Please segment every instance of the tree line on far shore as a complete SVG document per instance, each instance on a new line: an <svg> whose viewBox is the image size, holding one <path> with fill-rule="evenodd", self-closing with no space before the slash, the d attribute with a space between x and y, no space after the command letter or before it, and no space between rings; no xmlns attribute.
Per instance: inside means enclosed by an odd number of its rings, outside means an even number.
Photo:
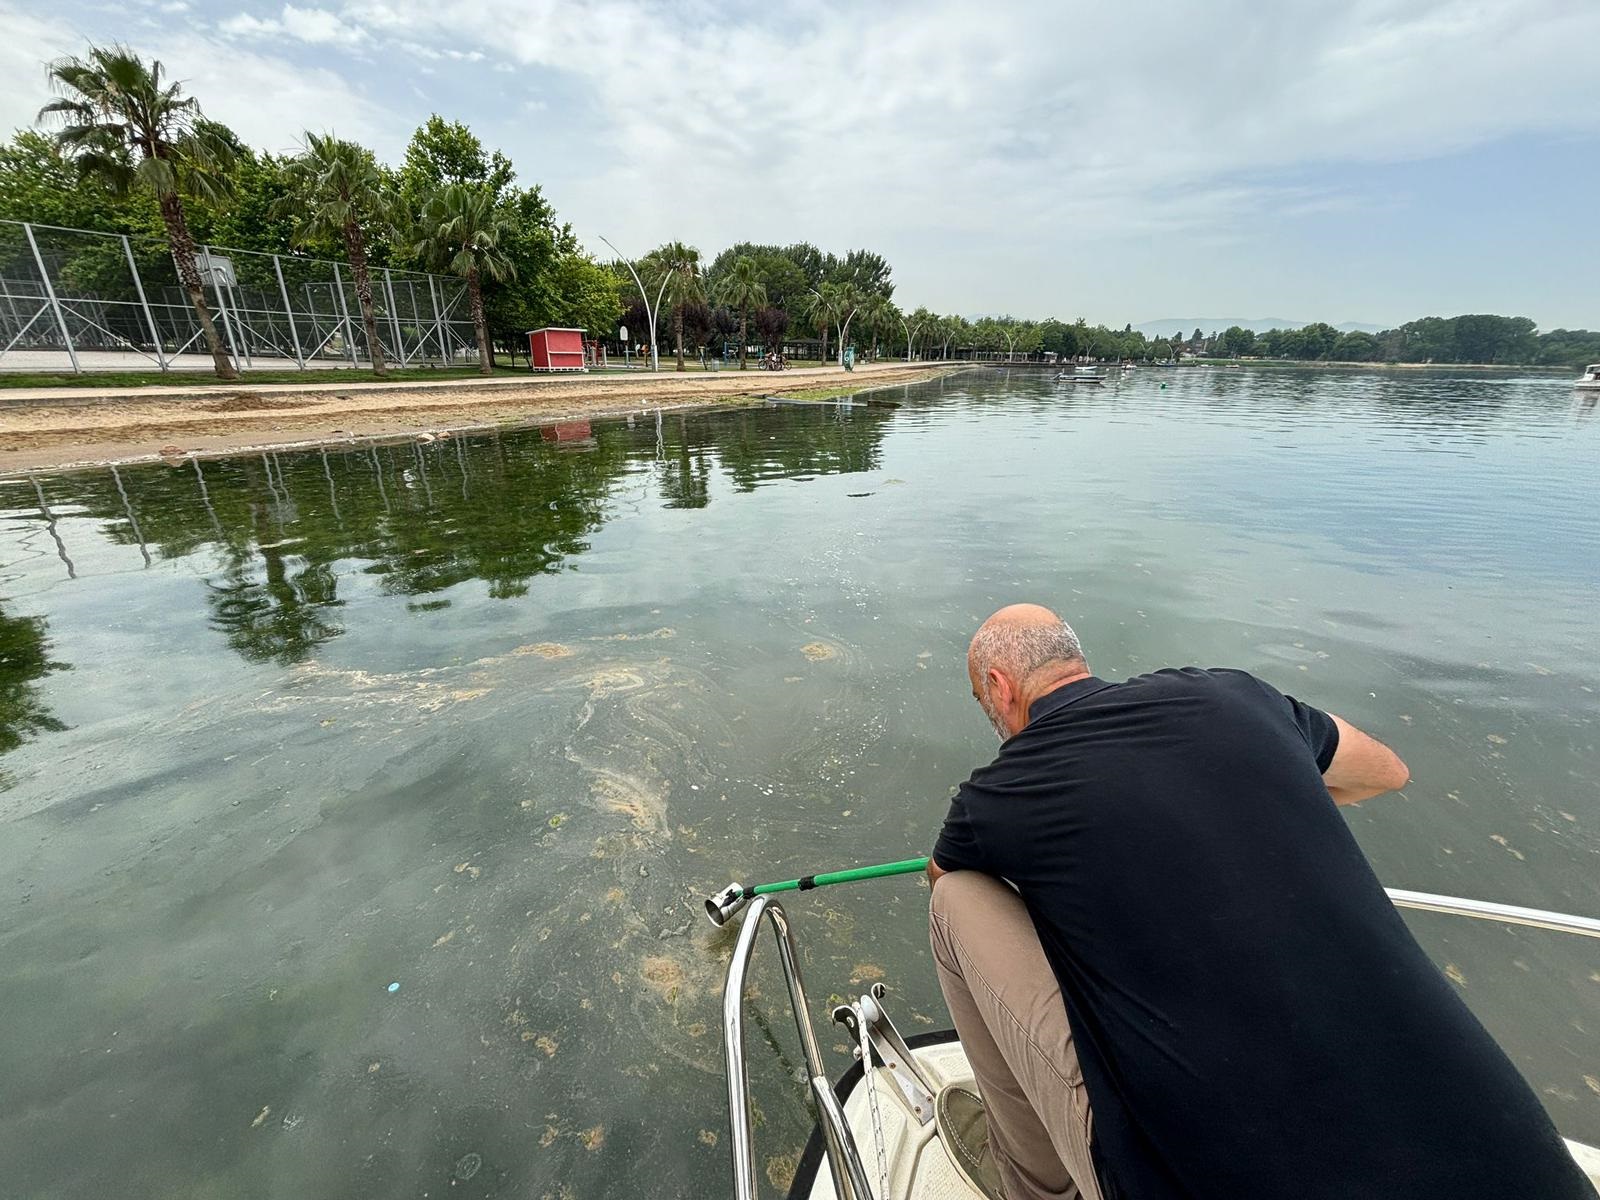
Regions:
<svg viewBox="0 0 1600 1200"><path fill-rule="evenodd" d="M1558 329L1539 333L1533 319L1488 314L1465 314L1453 317L1425 317L1381 332L1341 331L1325 323L1315 323L1296 329L1273 329L1258 333L1235 325L1205 337L1198 328L1181 351L1198 356L1344 362L1578 366L1600 360L1600 331Z"/></svg>

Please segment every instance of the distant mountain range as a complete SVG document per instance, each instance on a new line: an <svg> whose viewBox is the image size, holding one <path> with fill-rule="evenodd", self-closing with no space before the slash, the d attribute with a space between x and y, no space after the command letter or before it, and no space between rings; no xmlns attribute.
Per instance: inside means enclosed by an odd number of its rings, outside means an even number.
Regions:
<svg viewBox="0 0 1600 1200"><path fill-rule="evenodd" d="M1298 329L1312 322L1274 317L1247 318L1243 317L1187 317L1161 319L1135 325L1135 329L1154 339L1179 335L1188 336L1198 327L1207 335L1218 333L1234 325L1257 332L1273 329ZM1390 326L1358 322L1345 322L1334 326L1338 331L1378 333Z"/></svg>

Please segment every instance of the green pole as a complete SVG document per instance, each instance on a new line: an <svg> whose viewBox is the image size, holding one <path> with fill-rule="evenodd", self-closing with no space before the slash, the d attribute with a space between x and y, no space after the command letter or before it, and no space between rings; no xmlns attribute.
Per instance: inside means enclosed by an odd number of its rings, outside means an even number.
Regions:
<svg viewBox="0 0 1600 1200"><path fill-rule="evenodd" d="M744 888L740 896L747 899L759 895L794 890L804 891L823 886L919 872L925 870L930 860L927 856L838 871L809 875L796 879Z"/></svg>

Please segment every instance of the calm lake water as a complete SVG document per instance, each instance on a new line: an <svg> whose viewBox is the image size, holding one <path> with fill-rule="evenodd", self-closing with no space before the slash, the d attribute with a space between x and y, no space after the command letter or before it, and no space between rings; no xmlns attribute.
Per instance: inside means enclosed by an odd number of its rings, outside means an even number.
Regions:
<svg viewBox="0 0 1600 1200"><path fill-rule="evenodd" d="M953 786L995 746L964 679L964 645L983 615L1016 598L1049 602L1076 625L1102 677L1185 663L1242 666L1393 741L1414 770L1413 786L1348 816L1388 884L1600 915L1600 639L1600 418L1558 378L1198 368L1141 374L1096 391L987 370L883 394L901 407L780 406L414 444L284 454L0 481L0 1195L188 1198L713 1196L730 1190L716 995L731 939L705 923L698 898L717 887L927 852ZM1530 1077L1566 1134L1600 1142L1600 955L1594 943L1420 914L1412 927ZM947 1024L925 949L925 885L906 877L793 901L816 1006L882 975L906 1032ZM759 1162L781 1183L808 1126L772 955L763 947L755 1041Z"/></svg>

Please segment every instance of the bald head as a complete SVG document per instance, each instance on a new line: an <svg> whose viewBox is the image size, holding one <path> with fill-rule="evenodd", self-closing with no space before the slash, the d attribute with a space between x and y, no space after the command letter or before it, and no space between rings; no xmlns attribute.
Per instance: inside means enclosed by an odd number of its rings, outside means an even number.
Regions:
<svg viewBox="0 0 1600 1200"><path fill-rule="evenodd" d="M969 646L968 665L974 694L986 711L1002 739L1013 735L1027 723L1028 708L1033 700L1060 685L1089 673L1076 633L1052 611L1037 604L1014 604L998 610L981 625Z"/></svg>

